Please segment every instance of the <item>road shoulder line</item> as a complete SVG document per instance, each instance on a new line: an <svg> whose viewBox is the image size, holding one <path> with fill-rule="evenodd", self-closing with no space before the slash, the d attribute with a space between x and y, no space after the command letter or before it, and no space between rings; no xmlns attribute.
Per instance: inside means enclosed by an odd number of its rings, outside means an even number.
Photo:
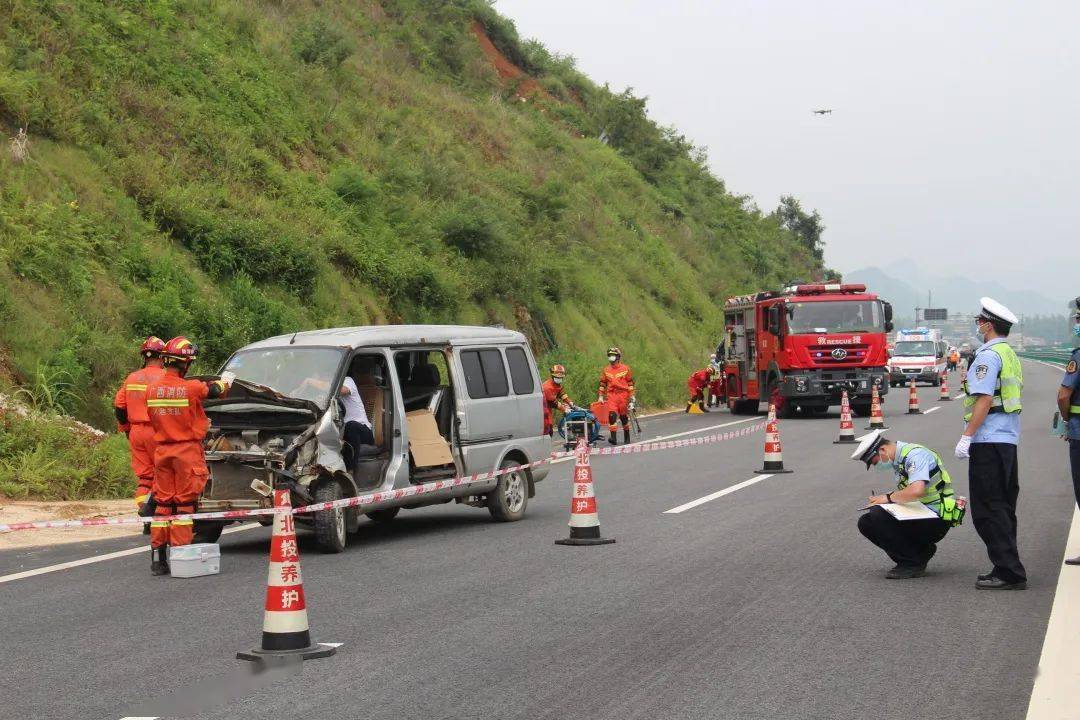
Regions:
<svg viewBox="0 0 1080 720"><path fill-rule="evenodd" d="M1059 573L1058 581L1026 718L1030 720L1065 720L1078 717L1076 691L1080 684L1080 612L1080 567L1063 565ZM1080 509L1075 508L1064 557L1080 555Z"/></svg>

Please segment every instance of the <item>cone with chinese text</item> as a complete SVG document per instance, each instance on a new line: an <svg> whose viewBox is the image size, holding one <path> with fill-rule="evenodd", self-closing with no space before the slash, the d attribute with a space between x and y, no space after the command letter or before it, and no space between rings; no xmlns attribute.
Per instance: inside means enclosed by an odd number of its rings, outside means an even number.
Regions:
<svg viewBox="0 0 1080 720"><path fill-rule="evenodd" d="M914 379L913 378L909 380L909 387L908 414L922 414L919 404L918 392L916 388Z"/></svg>
<svg viewBox="0 0 1080 720"><path fill-rule="evenodd" d="M246 652L236 653L240 660L267 660L293 658L303 660L330 656L336 654L336 646L313 643L310 636L300 565L300 558L292 512L274 514L261 646ZM274 489L274 505L279 508L291 506L288 489Z"/></svg>
<svg viewBox="0 0 1080 720"><path fill-rule="evenodd" d="M834 444L850 444L856 442L848 395L846 390L842 391L840 418L840 429L838 439L834 441Z"/></svg>
<svg viewBox="0 0 1080 720"><path fill-rule="evenodd" d="M947 371L943 371L941 375L939 401L951 401L952 399L947 383Z"/></svg>
<svg viewBox="0 0 1080 720"><path fill-rule="evenodd" d="M556 540L554 544L581 546L615 543L615 538L601 538L593 483L592 470L589 460L589 449L585 439L581 437L578 441L575 451L575 464L573 468L571 510L569 523L570 533L569 538Z"/></svg>
<svg viewBox="0 0 1080 720"><path fill-rule="evenodd" d="M770 403L769 408L768 419L765 430L764 457L763 467L756 472L763 473L778 474L793 472L784 468L782 457L782 451L778 423L776 417L775 405Z"/></svg>
<svg viewBox="0 0 1080 720"><path fill-rule="evenodd" d="M872 396L870 416L870 421L867 429L873 430L878 429L888 429L884 422L878 386L875 383L872 388Z"/></svg>

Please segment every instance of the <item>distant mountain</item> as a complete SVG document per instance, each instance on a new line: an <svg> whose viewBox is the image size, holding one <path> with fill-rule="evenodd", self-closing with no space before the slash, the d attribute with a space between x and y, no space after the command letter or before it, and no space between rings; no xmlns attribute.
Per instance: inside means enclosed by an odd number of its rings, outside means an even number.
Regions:
<svg viewBox="0 0 1080 720"><path fill-rule="evenodd" d="M871 267L844 273L844 282L864 282L872 290L893 304L897 313L905 317L913 317L915 307L927 307L929 292L932 299L932 307L945 307L952 313L975 313L978 309L980 296L990 296L1007 306L1018 315L1059 315L1068 312L1067 300L1053 299L1032 290L1011 290L996 282L976 281L958 275L944 278L931 277L918 270L914 263L898 260L885 268Z"/></svg>

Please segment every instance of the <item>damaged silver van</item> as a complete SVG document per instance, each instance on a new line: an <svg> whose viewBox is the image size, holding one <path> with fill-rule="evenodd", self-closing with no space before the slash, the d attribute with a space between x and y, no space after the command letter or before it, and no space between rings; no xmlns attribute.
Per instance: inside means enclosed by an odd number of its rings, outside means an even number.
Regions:
<svg viewBox="0 0 1080 720"><path fill-rule="evenodd" d="M459 326L371 326L300 332L259 341L237 350L220 370L236 378L227 397L204 402L212 424L205 444L210 477L199 501L200 512L270 507L273 486L290 488L293 505L326 501L524 464L544 458L551 452L551 439L543 434L542 392L535 360L523 334L499 328ZM519 520L549 468L541 466L496 477L487 482L365 506L364 513L374 521L391 521L400 510L453 501L487 509L497 521ZM350 508L297 516L297 522L311 526L321 550L340 553L361 521L359 510ZM350 447L343 434L343 405L337 398L347 377L355 383L371 425L374 443ZM200 541L214 541L224 524L204 521L195 526Z"/></svg>

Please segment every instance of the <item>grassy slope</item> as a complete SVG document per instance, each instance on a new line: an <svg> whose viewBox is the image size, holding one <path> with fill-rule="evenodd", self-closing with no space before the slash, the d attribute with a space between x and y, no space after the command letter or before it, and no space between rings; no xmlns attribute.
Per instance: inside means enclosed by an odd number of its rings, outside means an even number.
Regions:
<svg viewBox="0 0 1080 720"><path fill-rule="evenodd" d="M30 384L39 376L71 380L78 396L63 402L65 410L107 427L112 387L135 359L133 346L139 336L188 334L204 347L209 366L248 340L294 329L397 321L500 323L526 331L545 360L569 365L571 393L587 401L606 346L619 343L637 372L644 404L677 402L687 373L716 341L724 296L820 272L816 260L770 217L757 213L686 159L668 162L648 180L627 154L594 140L590 111L608 96L589 83L572 97L555 77L544 85L566 100L522 101L501 84L468 26L486 8L458 2L182 0L15 2L0 4L0 131L9 136L24 124L31 133L31 161L20 164L0 151L0 383Z"/></svg>

